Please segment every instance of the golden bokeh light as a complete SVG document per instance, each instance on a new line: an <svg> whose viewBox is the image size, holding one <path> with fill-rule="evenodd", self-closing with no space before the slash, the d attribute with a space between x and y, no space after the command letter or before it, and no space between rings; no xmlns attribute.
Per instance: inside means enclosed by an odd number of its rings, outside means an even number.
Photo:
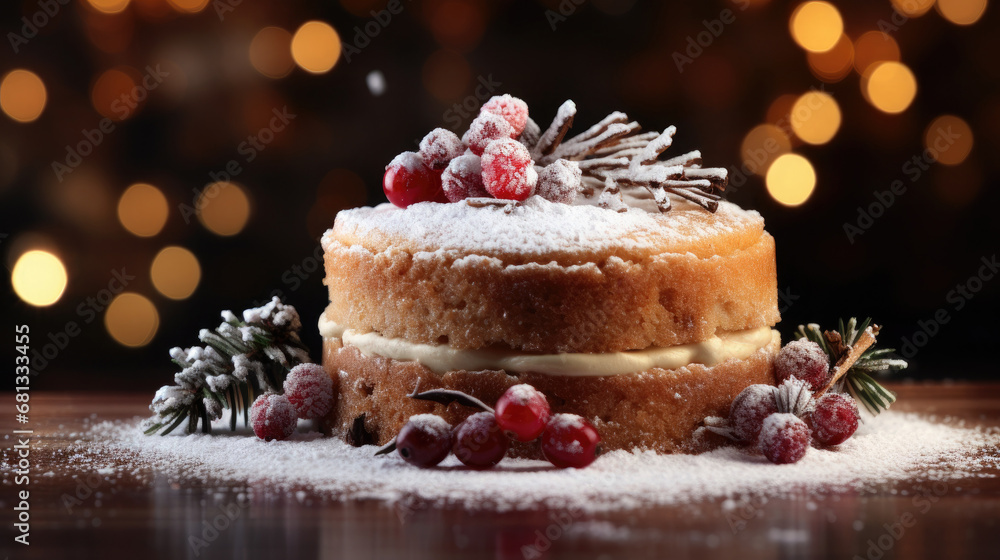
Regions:
<svg viewBox="0 0 1000 560"><path fill-rule="evenodd" d="M202 11L208 4L210 0L167 0L169 3L176 11L184 13L196 13Z"/></svg>
<svg viewBox="0 0 1000 560"><path fill-rule="evenodd" d="M326 23L318 21L308 21L298 28L291 40L291 54L296 64L308 72L318 74L328 72L336 63L341 53L341 39L333 27Z"/></svg>
<svg viewBox="0 0 1000 560"><path fill-rule="evenodd" d="M930 123L924 133L924 145L934 156L938 162L948 165L957 165L965 161L972 149L974 142L973 132L968 124L962 119L953 115L942 115Z"/></svg>
<svg viewBox="0 0 1000 560"><path fill-rule="evenodd" d="M816 176L813 167L809 161L801 155L790 153L778 157L768 170L766 176L766 187L770 195L780 204L788 206L797 206L803 204L810 196L816 187Z"/></svg>
<svg viewBox="0 0 1000 560"><path fill-rule="evenodd" d="M792 109L799 96L792 94L782 94L775 99L769 106L766 113L766 121L770 123L778 125L785 130L790 132L790 126L788 122Z"/></svg>
<svg viewBox="0 0 1000 560"><path fill-rule="evenodd" d="M130 0L88 0L89 4L95 9L101 12L109 14L120 13L129 5Z"/></svg>
<svg viewBox="0 0 1000 560"><path fill-rule="evenodd" d="M935 0L891 0L891 2L894 7L899 13L909 17L915 17L923 15L933 7Z"/></svg>
<svg viewBox="0 0 1000 560"><path fill-rule="evenodd" d="M860 36L854 43L854 67L857 72L862 75L874 64L879 62L900 60L900 49L895 40L889 35L880 31L868 31Z"/></svg>
<svg viewBox="0 0 1000 560"><path fill-rule="evenodd" d="M791 140L783 130L772 124L761 124L750 130L744 138L741 144L741 155L745 168L755 174L763 176L775 159L791 150Z"/></svg>
<svg viewBox="0 0 1000 560"><path fill-rule="evenodd" d="M141 347L150 343L158 330L159 322L159 316L155 305L145 296L131 292L124 292L113 299L108 307L104 318L105 326L109 334L120 344L130 347Z"/></svg>
<svg viewBox="0 0 1000 560"><path fill-rule="evenodd" d="M808 52L807 57L811 70L820 79L827 82L836 82L841 80L849 74L852 68L854 57L854 50L853 43L845 33L831 50L823 52Z"/></svg>
<svg viewBox="0 0 1000 560"><path fill-rule="evenodd" d="M987 0L937 0L936 8L944 18L953 23L959 25L970 25L978 21L982 16L987 6Z"/></svg>
<svg viewBox="0 0 1000 560"><path fill-rule="evenodd" d="M796 7L791 16L789 24L792 37L803 49L813 52L825 52L835 47L843 34L843 21L839 12L835 6L825 1L808 1Z"/></svg>
<svg viewBox="0 0 1000 560"><path fill-rule="evenodd" d="M140 90L137 86L137 71L127 67L118 67L106 70L95 81L91 89L91 101L94 108L103 116L118 121L125 120L134 114L141 104L141 100L137 99L134 93Z"/></svg>
<svg viewBox="0 0 1000 560"><path fill-rule="evenodd" d="M454 51L443 49L431 54L424 64L422 71L422 79L424 86L434 97L443 102L451 102L459 99L465 92L472 77L472 72L467 62L462 55Z"/></svg>
<svg viewBox="0 0 1000 560"><path fill-rule="evenodd" d="M839 129L841 122L841 112L837 103L829 94L817 91L811 91L798 98L791 111L791 125L794 132L800 139L807 143L816 145L828 143Z"/></svg>
<svg viewBox="0 0 1000 560"><path fill-rule="evenodd" d="M254 68L263 75L270 78L282 78L290 73L295 64L291 54L291 46L292 36L290 32L278 27L264 27L254 36L249 47L249 58Z"/></svg>
<svg viewBox="0 0 1000 560"><path fill-rule="evenodd" d="M916 78L907 66L899 62L888 61L875 64L861 77L862 92L867 100L880 111L892 114L899 113L907 109L916 96L917 88Z"/></svg>
<svg viewBox="0 0 1000 560"><path fill-rule="evenodd" d="M46 106L47 94L44 83L37 74L23 69L16 69L6 73L0 82L0 108L13 120L26 123L36 120L41 114Z"/></svg>
<svg viewBox="0 0 1000 560"><path fill-rule="evenodd" d="M205 187L198 199L196 206L198 218L205 227L214 233L221 236L230 236L238 234L245 226L249 218L250 208L250 202L244 190L234 183L226 182L216 182Z"/></svg>
<svg viewBox="0 0 1000 560"><path fill-rule="evenodd" d="M60 259L50 252L39 250L29 250L18 258L12 270L11 280L14 291L25 302L34 306L48 306L57 302L64 292L68 281L66 269Z"/></svg>
<svg viewBox="0 0 1000 560"><path fill-rule="evenodd" d="M157 254L152 263L150 272L153 285L160 293L168 298L176 300L182 300L191 296L199 284L201 276L201 267L195 255L187 249L177 246L167 246Z"/></svg>
<svg viewBox="0 0 1000 560"><path fill-rule="evenodd" d="M120 197L117 210L119 220L126 230L140 237L149 237L157 235L165 225L169 212L167 199L159 189L154 186L143 183L137 183L130 186Z"/></svg>

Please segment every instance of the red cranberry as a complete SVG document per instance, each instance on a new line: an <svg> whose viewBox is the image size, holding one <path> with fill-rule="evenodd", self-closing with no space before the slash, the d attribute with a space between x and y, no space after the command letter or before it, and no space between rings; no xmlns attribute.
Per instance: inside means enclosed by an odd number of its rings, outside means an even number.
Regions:
<svg viewBox="0 0 1000 560"><path fill-rule="evenodd" d="M810 430L804 421L791 413L776 413L767 417L764 421L759 440L760 450L767 459L773 463L780 464L787 464L796 462L804 456L811 442Z"/></svg>
<svg viewBox="0 0 1000 560"><path fill-rule="evenodd" d="M838 445L851 437L858 427L859 421L859 412L856 402L851 396L840 393L826 393L817 400L814 408L808 418L812 428L813 437L823 445Z"/></svg>
<svg viewBox="0 0 1000 560"><path fill-rule="evenodd" d="M297 423L297 417L296 410L285 396L274 393L267 393L258 397L253 403L250 410L250 420L255 434L266 441L286 439L294 433Z"/></svg>
<svg viewBox="0 0 1000 560"><path fill-rule="evenodd" d="M393 159L387 167L383 180L383 189L389 201L398 207L405 208L414 203L429 201L443 201L444 197L441 186L441 174L428 168L417 154L412 152L403 152Z"/></svg>
<svg viewBox="0 0 1000 560"><path fill-rule="evenodd" d="M396 440L396 449L400 456L409 463L419 467L430 467L436 465L446 458L452 446L452 427L441 417L431 414L420 414L411 417L407 423L398 434Z"/></svg>
<svg viewBox="0 0 1000 560"><path fill-rule="evenodd" d="M524 100L505 94L500 96L495 96L485 103L481 108L481 112L487 112L496 114L502 117L510 124L513 131L511 137L515 138L522 133L526 125L528 117L528 107Z"/></svg>
<svg viewBox="0 0 1000 560"><path fill-rule="evenodd" d="M487 197L491 196L486 190L483 183L480 157L473 154L466 154L453 159L442 174L442 187L445 195L450 202L457 202L472 197Z"/></svg>
<svg viewBox="0 0 1000 560"><path fill-rule="evenodd" d="M816 391L824 387L829 377L829 355L816 343L803 338L787 343L779 352L774 363L775 374L779 384L789 377L794 377L807 382L812 390Z"/></svg>
<svg viewBox="0 0 1000 560"><path fill-rule="evenodd" d="M333 387L331 379L321 365L307 363L295 366L289 373L284 382L283 387L284 394L295 409L299 419L317 419L325 416L333 409Z"/></svg>
<svg viewBox="0 0 1000 560"><path fill-rule="evenodd" d="M600 443L601 439L595 427L582 417L571 414L557 414L552 416L542 434L541 447L543 454L547 460L555 466L561 468L583 468L592 463L600 453Z"/></svg>
<svg viewBox="0 0 1000 560"><path fill-rule="evenodd" d="M543 432L550 417L551 411L545 395L528 384L520 384L510 387L500 398L495 405L495 413L496 419L501 428L511 437L521 442L529 442L538 438Z"/></svg>
<svg viewBox="0 0 1000 560"><path fill-rule="evenodd" d="M488 412L482 412L471 415L456 428L452 450L455 455L463 464L475 468L489 468L500 462L507 453L510 442L498 424L494 415Z"/></svg>
<svg viewBox="0 0 1000 560"><path fill-rule="evenodd" d="M473 121L462 139L473 153L482 156L488 145L499 139L511 139L514 135L512 126L501 116L488 112L482 112Z"/></svg>
<svg viewBox="0 0 1000 560"><path fill-rule="evenodd" d="M507 138L491 142L483 155L481 162L483 173L483 180L486 190L496 198L522 201L531 196L537 181L537 173L534 169L532 160L528 151L522 144L515 140Z"/></svg>
<svg viewBox="0 0 1000 560"><path fill-rule="evenodd" d="M441 171L445 169L450 161L466 152L465 146L457 135L449 130L442 128L436 128L425 136L420 143L419 155L423 162L432 170Z"/></svg>
<svg viewBox="0 0 1000 560"><path fill-rule="evenodd" d="M739 440L745 443L756 443L765 418L776 412L777 408L774 394L776 389L772 386L761 384L747 386L734 400L731 405L729 420L734 433Z"/></svg>

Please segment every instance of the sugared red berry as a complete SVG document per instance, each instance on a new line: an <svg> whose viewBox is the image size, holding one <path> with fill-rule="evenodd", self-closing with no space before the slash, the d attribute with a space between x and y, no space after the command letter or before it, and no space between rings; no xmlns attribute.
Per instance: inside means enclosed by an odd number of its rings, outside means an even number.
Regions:
<svg viewBox="0 0 1000 560"><path fill-rule="evenodd" d="M274 393L267 393L258 397L253 403L250 410L250 419L254 433L260 438L266 441L286 439L294 433L297 423L297 417L296 410L285 396Z"/></svg>
<svg viewBox="0 0 1000 560"><path fill-rule="evenodd" d="M414 203L429 201L445 201L441 186L441 174L432 170L426 166L418 154L411 152L404 152L395 157L387 167L383 180L383 189L389 201L398 207L405 208Z"/></svg>
<svg viewBox="0 0 1000 560"><path fill-rule="evenodd" d="M528 106L523 100L513 97L508 94L498 96L494 96L481 107L481 112L487 112L496 114L502 117L511 125L513 132L511 137L515 138L520 135L525 128L528 117Z"/></svg>
<svg viewBox="0 0 1000 560"><path fill-rule="evenodd" d="M551 414L550 407L544 394L527 384L520 384L510 387L500 398L495 405L495 413L496 419L501 428L511 437L521 442L529 442L538 438L544 430Z"/></svg>
<svg viewBox="0 0 1000 560"><path fill-rule="evenodd" d="M419 467L428 467L436 465L446 458L452 448L452 427L441 417L431 414L419 414L411 417L407 423L398 434L396 440L396 449L400 456L409 463Z"/></svg>
<svg viewBox="0 0 1000 560"><path fill-rule="evenodd" d="M561 468L583 468L592 463L600 453L600 443L601 439L595 427L582 417L571 414L555 414L550 419L542 434L541 447L544 457L555 466Z"/></svg>
<svg viewBox="0 0 1000 560"><path fill-rule="evenodd" d="M764 421L759 440L760 450L767 459L773 463L780 464L794 463L802 458L810 445L811 440L809 428L803 420L791 413L776 413L767 417Z"/></svg>
<svg viewBox="0 0 1000 560"><path fill-rule="evenodd" d="M765 418L776 412L775 389L772 385L756 384L747 387L735 398L731 405L729 421L734 433L739 440L745 443L753 443L757 441Z"/></svg>
<svg viewBox="0 0 1000 560"><path fill-rule="evenodd" d="M496 140L515 137L513 127L502 117L494 113L483 112L474 119L462 139L472 152L481 156L489 144Z"/></svg>
<svg viewBox="0 0 1000 560"><path fill-rule="evenodd" d="M295 409L299 419L316 419L324 417L333 409L333 387L331 378L326 373L322 366L316 364L306 363L295 366L288 374L283 385L284 394Z"/></svg>
<svg viewBox="0 0 1000 560"><path fill-rule="evenodd" d="M840 393L826 393L816 400L814 408L808 418L813 437L823 445L838 445L851 437L858 427L859 419L859 412L856 402L851 396Z"/></svg>
<svg viewBox="0 0 1000 560"><path fill-rule="evenodd" d="M803 338L787 343L779 352L774 363L775 375L779 383L790 377L794 377L807 382L812 390L819 390L825 385L829 377L829 358L827 353L816 343Z"/></svg>
<svg viewBox="0 0 1000 560"><path fill-rule="evenodd" d="M579 165L575 162L563 159L559 159L543 169L538 175L536 194L550 201L569 204L575 199L581 185L582 173Z"/></svg>
<svg viewBox="0 0 1000 560"><path fill-rule="evenodd" d="M476 468L489 468L501 461L508 451L510 442L499 425L494 415L488 412L480 412L467 417L455 430L452 451L457 458L465 465Z"/></svg>
<svg viewBox="0 0 1000 560"><path fill-rule="evenodd" d="M531 196L537 181L537 173L534 169L529 152L523 145L515 140L505 138L491 142L483 154L481 163L484 186L491 195L498 199L502 199L523 201Z"/></svg>
<svg viewBox="0 0 1000 560"><path fill-rule="evenodd" d="M450 202L457 202L472 197L490 197L483 184L481 164L481 158L473 154L466 154L455 158L449 163L442 175L442 187L445 195Z"/></svg>
<svg viewBox="0 0 1000 560"><path fill-rule="evenodd" d="M420 142L418 155L430 169L440 171L445 169L451 160L461 155L466 151L466 147L458 136L451 131L443 128L436 128L426 135Z"/></svg>

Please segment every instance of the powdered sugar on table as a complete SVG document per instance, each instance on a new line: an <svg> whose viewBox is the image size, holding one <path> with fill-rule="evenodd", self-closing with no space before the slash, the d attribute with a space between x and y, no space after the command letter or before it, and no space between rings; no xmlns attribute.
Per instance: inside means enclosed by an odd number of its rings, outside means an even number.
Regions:
<svg viewBox="0 0 1000 560"><path fill-rule="evenodd" d="M306 488L325 498L344 500L374 499L389 502L418 499L427 503L478 509L512 510L539 507L579 507L591 511L683 503L745 495L784 496L805 492L815 496L853 489L866 489L899 481L945 480L996 475L1000 429L973 429L940 423L911 414L887 412L865 425L853 438L835 450L810 449L800 463L774 466L760 456L735 448L723 448L701 455L661 455L650 452L610 452L585 469L556 469L541 461L506 459L496 468L484 471L467 470L452 456L435 469L419 469L406 464L396 455L374 457L375 446L354 448L335 438L325 438L316 433L297 433L288 441L264 442L244 432L231 434L221 429L214 435L144 436L136 422L104 422L79 435L71 461L76 468L122 470L144 477L157 470L181 485L188 481L225 487L242 486L292 492Z"/></svg>

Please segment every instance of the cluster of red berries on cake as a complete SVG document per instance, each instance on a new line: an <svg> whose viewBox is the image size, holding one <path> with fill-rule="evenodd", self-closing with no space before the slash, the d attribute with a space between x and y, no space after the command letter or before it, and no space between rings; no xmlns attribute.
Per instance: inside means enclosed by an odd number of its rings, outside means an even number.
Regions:
<svg viewBox="0 0 1000 560"><path fill-rule="evenodd" d="M538 125L528 117L528 106L524 101L506 94L494 97L484 104L462 138L450 130L437 127L423 138L418 152L402 152L387 165L383 181L384 191L390 202L403 208L418 202L457 202L470 198L493 198L505 200L522 201L535 194L554 202L570 203L575 197L581 183L581 171L577 163L560 158L544 167L537 166L528 147L541 135Z"/></svg>

